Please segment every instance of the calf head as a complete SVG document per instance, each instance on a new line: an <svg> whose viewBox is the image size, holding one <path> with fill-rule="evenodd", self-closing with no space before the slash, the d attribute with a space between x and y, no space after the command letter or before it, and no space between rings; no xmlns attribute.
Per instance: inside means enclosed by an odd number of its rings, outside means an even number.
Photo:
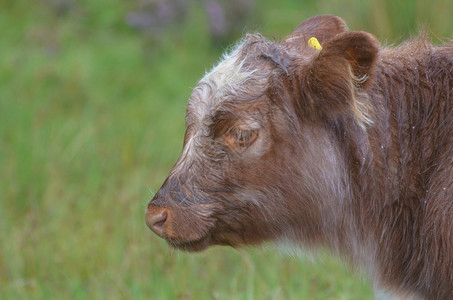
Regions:
<svg viewBox="0 0 453 300"><path fill-rule="evenodd" d="M269 41L258 35L249 35L209 73L202 79L191 94L187 110L186 129L182 154L161 188L149 203L146 214L147 225L157 234L167 240L170 245L187 251L198 251L215 244L237 246L243 244L251 245L281 239L295 239L311 244L323 241L330 229L339 223L343 203L348 197L348 185L344 162L334 127L345 120L353 120L358 130L366 130L366 126L371 120L364 91L372 77L374 61L378 50L376 41L371 35L361 32L348 32L342 19L332 16L318 16L304 22L288 37L279 43Z"/></svg>

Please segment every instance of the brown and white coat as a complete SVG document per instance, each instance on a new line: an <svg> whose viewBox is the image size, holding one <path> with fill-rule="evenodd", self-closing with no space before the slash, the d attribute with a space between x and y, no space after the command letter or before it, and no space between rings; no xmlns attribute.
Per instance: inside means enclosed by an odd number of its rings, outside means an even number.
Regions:
<svg viewBox="0 0 453 300"><path fill-rule="evenodd" d="M264 243L280 243L308 250L323 247L342 257L354 267L367 273L375 284L378 296L415 299L453 299L453 48L451 44L434 47L422 36L395 48L382 48L372 34L348 30L341 18L325 15L311 18L300 24L290 36L280 42L269 41L259 35L249 35L200 81L190 97L187 113L183 153L163 185L148 206L146 217L148 226L175 247L190 251L199 251L211 245L258 245Z"/></svg>

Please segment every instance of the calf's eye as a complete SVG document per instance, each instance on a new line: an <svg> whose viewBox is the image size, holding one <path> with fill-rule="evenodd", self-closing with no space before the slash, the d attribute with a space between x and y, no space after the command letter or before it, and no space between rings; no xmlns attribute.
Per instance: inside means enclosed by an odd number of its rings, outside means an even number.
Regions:
<svg viewBox="0 0 453 300"><path fill-rule="evenodd" d="M250 129L246 129L234 128L230 133L226 135L226 143L232 146L246 147L251 145L256 139L258 135L258 134L257 130Z"/></svg>

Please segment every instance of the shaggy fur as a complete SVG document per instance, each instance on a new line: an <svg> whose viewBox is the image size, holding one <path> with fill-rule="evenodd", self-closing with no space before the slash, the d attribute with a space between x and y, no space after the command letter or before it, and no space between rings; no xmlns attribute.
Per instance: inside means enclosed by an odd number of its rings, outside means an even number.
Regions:
<svg viewBox="0 0 453 300"><path fill-rule="evenodd" d="M146 217L148 226L175 247L190 251L199 251L211 245L257 245L266 242L290 242L304 248L324 247L341 256L352 265L365 270L375 283L377 294L387 297L418 299L448 299L453 297L453 45L434 47L423 36L396 48L381 48L374 37L368 33L350 31L339 17L326 15L314 17L304 22L288 37L279 43L269 41L258 35L249 35L209 73L200 82L191 95L187 111L187 127L182 155L162 187L148 206ZM317 38L323 50L311 48L306 42L312 37Z"/></svg>

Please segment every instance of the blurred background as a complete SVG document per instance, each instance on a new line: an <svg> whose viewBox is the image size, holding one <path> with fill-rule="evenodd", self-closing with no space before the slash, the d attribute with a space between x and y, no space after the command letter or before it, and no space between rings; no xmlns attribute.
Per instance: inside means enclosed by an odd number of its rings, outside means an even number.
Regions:
<svg viewBox="0 0 453 300"><path fill-rule="evenodd" d="M395 44L425 28L435 43L451 38L453 27L453 2L446 0L303 1L239 0L0 0L0 299L372 299L370 283L355 276L337 261L321 254L321 261L282 255L273 250L254 249L240 250L216 247L199 254L188 254L172 250L146 227L144 220L145 205L160 186L180 153L183 139L185 107L191 91L203 74L213 66L223 51L247 32L260 32L269 38L286 36L302 21L312 15L330 13L341 16L351 29L368 31L376 35L385 46Z"/></svg>

